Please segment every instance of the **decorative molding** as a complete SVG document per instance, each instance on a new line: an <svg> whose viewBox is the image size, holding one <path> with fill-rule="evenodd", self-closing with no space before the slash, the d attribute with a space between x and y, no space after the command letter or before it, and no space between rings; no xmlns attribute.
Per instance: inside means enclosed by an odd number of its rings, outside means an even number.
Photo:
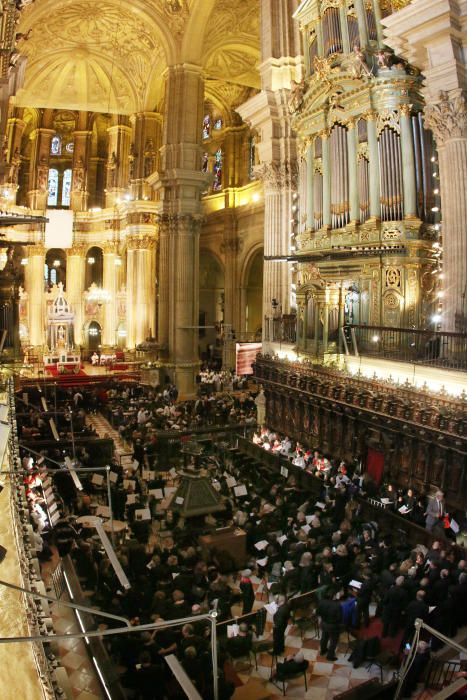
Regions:
<svg viewBox="0 0 467 700"><path fill-rule="evenodd" d="M298 165L297 161L286 161L282 163L264 163L254 168L255 177L263 181L265 187L271 190L279 190L289 188L296 189L298 178Z"/></svg>
<svg viewBox="0 0 467 700"><path fill-rule="evenodd" d="M139 235L135 234L133 235L127 236L126 241L128 250L150 250L155 248L156 242L156 238L146 235Z"/></svg>
<svg viewBox="0 0 467 700"><path fill-rule="evenodd" d="M463 92L450 98L447 92L440 92L440 102L433 104L426 105L424 112L425 116L424 123L425 127L432 130L436 139L438 147L442 147L445 143L451 139L458 138L467 138L467 109L466 94Z"/></svg>

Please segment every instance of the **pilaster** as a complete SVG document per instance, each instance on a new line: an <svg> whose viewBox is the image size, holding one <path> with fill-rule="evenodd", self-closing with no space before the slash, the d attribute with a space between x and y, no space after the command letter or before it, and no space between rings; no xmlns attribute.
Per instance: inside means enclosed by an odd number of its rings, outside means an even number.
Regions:
<svg viewBox="0 0 467 700"><path fill-rule="evenodd" d="M92 134L92 131L86 130L73 132L74 143L73 160L73 172L71 196L71 208L75 211L86 211L88 207L89 191L88 186L90 150Z"/></svg>
<svg viewBox="0 0 467 700"><path fill-rule="evenodd" d="M105 207L113 207L118 201L124 197L129 185L129 160L131 137L131 127L124 124L117 124L108 128L109 139L108 150L108 159L106 165L106 182Z"/></svg>
<svg viewBox="0 0 467 700"><path fill-rule="evenodd" d="M31 132L30 136L31 144L30 173L29 181L30 189L28 192L28 206L34 210L44 210L47 208L48 188L48 174L49 168L51 139L55 132L53 129L39 128Z"/></svg>
<svg viewBox="0 0 467 700"><path fill-rule="evenodd" d="M74 341L76 346L82 346L84 341L83 336L84 317L83 306L83 297L85 282L86 255L86 245L75 243L71 248L67 250L67 299L75 315L74 324Z"/></svg>
<svg viewBox="0 0 467 700"><path fill-rule="evenodd" d="M25 287L28 294L29 341L32 346L43 346L45 341L44 324L45 311L44 280L45 248L40 242L39 244L32 245L27 248L28 262L25 271Z"/></svg>

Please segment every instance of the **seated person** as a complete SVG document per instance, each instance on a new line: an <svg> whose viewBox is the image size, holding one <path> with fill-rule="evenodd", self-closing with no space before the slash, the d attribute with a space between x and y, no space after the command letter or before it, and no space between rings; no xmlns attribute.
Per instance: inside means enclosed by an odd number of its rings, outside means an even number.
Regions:
<svg viewBox="0 0 467 700"><path fill-rule="evenodd" d="M241 623L239 626L239 631L237 636L228 639L226 647L227 651L234 659L242 656L248 655L252 647L252 634L249 630L248 623Z"/></svg>

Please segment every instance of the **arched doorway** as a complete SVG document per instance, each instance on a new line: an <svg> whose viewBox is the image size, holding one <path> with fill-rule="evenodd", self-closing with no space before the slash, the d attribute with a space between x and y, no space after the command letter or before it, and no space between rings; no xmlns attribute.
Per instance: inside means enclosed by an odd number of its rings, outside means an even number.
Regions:
<svg viewBox="0 0 467 700"><path fill-rule="evenodd" d="M219 341L219 334L214 326L219 326L224 318L224 272L220 263L212 253L203 251L200 255L199 286L199 340L200 356L203 361L217 359L221 361L222 352ZM212 326L212 328L203 328L203 326Z"/></svg>
<svg viewBox="0 0 467 700"><path fill-rule="evenodd" d="M262 248L257 250L250 260L245 277L245 323L244 330L261 338L263 312L262 311L263 279L264 256Z"/></svg>
<svg viewBox="0 0 467 700"><path fill-rule="evenodd" d="M89 325L87 331L86 338L89 352L97 351L101 345L101 340L102 330L100 324L96 321L92 321Z"/></svg>

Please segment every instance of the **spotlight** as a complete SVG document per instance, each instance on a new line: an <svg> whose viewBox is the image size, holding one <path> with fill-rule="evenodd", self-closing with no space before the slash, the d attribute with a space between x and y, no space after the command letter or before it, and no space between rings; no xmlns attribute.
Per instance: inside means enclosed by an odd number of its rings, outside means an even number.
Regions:
<svg viewBox="0 0 467 700"><path fill-rule="evenodd" d="M376 335L373 335L372 338L372 342L376 343L380 340L380 336Z"/></svg>
<svg viewBox="0 0 467 700"><path fill-rule="evenodd" d="M432 322L436 324L441 322L442 318L440 314L434 314L432 317Z"/></svg>

